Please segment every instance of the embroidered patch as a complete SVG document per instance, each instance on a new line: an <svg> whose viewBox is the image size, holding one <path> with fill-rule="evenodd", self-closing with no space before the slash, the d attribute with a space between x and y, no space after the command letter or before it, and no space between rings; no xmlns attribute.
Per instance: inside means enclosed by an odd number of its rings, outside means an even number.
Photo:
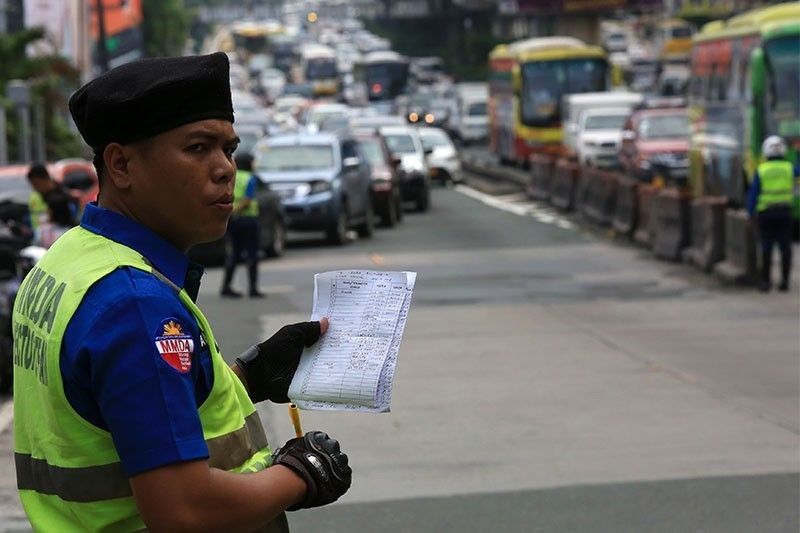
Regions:
<svg viewBox="0 0 800 533"><path fill-rule="evenodd" d="M190 371L191 367L191 361L194 350L194 343L192 337L185 333L181 323L173 319L167 319L159 327L156 333L155 340L155 345L162 359L168 364L176 370L182 373L186 373Z"/></svg>

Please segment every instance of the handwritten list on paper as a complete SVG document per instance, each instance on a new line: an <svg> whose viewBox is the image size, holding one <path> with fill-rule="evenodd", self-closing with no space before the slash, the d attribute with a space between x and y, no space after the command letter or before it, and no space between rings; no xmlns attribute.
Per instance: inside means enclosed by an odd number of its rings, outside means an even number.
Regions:
<svg viewBox="0 0 800 533"><path fill-rule="evenodd" d="M416 279L416 273L351 270L315 274L312 320L328 317L331 322L328 331L315 345L304 351L289 389L289 397L302 409L389 412L395 368Z"/></svg>

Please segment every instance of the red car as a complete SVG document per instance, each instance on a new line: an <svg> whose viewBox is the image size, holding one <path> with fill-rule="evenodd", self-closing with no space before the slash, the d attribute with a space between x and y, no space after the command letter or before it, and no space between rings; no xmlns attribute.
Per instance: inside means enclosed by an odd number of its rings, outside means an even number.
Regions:
<svg viewBox="0 0 800 533"><path fill-rule="evenodd" d="M48 169L52 178L57 182L61 184L78 203L81 209L87 204L96 200L99 190L99 183L95 168L92 162L82 159L64 159L48 165Z"/></svg>
<svg viewBox="0 0 800 533"><path fill-rule="evenodd" d="M628 175L647 182L651 181L656 173L667 172L671 179L683 180L688 176L688 155L690 140L690 126L686 108L662 108L660 109L644 109L634 112L627 120L623 130L623 137L619 157L620 163Z"/></svg>
<svg viewBox="0 0 800 533"><path fill-rule="evenodd" d="M96 200L98 192L98 181L95 169L91 162L83 159L65 159L56 162L47 164L48 172L53 179L62 185L81 207L92 201ZM16 164L0 167L0 199L10 200L27 205L31 190L26 176L31 165Z"/></svg>

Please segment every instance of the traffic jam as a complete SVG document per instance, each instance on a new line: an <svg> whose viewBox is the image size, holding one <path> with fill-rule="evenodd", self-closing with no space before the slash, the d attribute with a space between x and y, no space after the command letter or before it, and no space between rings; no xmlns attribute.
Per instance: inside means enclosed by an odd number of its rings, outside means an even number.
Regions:
<svg viewBox="0 0 800 533"><path fill-rule="evenodd" d="M260 255L267 258L283 256L290 241L312 234L337 247L400 225L406 215L428 216L438 187L475 187L474 177L513 184L531 200L613 230L614 234L652 249L657 257L691 263L729 283L754 284L757 278L756 237L744 209L749 181L762 158L762 141L778 133L789 139L787 160L797 160L799 96L798 27L800 8L794 2L758 9L698 29L681 20L666 20L647 31L625 19L601 22L599 46L568 36L536 37L500 44L488 53L486 80L455 81L442 57L408 57L392 49L392 42L373 33L343 3L336 12L314 11L311 4L285 3L278 19L241 20L219 26L206 51L228 53L236 132L241 142L234 156L250 156L258 181ZM11 284L19 282L19 264L36 260L16 253L30 238L23 223L30 187L25 177L28 165L0 167L0 191L6 199L0 207L9 252L5 267ZM74 157L49 164L49 171L81 207L96 199L99 184L91 161ZM208 265L221 265L225 258L225 239L194 247L191 258ZM795 240L800 206L794 196Z"/></svg>

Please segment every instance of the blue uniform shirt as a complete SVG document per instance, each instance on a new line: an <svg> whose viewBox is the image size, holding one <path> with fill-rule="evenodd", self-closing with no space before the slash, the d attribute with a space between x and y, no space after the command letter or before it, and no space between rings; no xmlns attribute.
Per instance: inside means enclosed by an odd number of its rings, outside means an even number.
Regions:
<svg viewBox="0 0 800 533"><path fill-rule="evenodd" d="M246 189L245 193L245 197L255 201L257 191L257 187L259 178L255 174L251 174Z"/></svg>
<svg viewBox="0 0 800 533"><path fill-rule="evenodd" d="M79 415L96 426L110 432L125 472L130 476L173 463L209 457L197 409L213 387L213 372L209 349L201 337L196 320L180 301L174 289L152 275L133 268L121 268L106 276L89 289L66 329L62 347L60 365L67 400ZM202 268L190 262L183 253L149 229L122 215L91 204L84 210L81 227L138 251L160 272L177 286L185 288L193 299L197 296Z"/></svg>

